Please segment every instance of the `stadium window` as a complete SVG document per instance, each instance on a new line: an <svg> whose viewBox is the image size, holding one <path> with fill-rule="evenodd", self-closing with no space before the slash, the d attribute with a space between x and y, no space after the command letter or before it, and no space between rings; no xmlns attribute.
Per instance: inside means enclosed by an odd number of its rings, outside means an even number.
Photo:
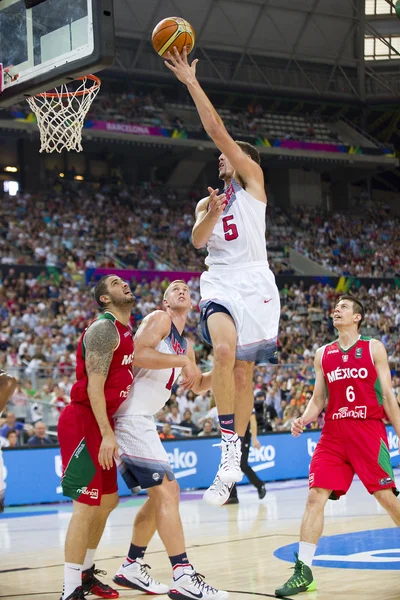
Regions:
<svg viewBox="0 0 400 600"><path fill-rule="evenodd" d="M400 57L395 51L396 50L400 53L400 36L392 36L384 38L393 48L391 48L381 39L369 36L365 37L364 56L366 60L376 60L399 59Z"/></svg>
<svg viewBox="0 0 400 600"><path fill-rule="evenodd" d="M390 3L385 0L365 0L365 15L379 15L392 14L394 11L394 7Z"/></svg>

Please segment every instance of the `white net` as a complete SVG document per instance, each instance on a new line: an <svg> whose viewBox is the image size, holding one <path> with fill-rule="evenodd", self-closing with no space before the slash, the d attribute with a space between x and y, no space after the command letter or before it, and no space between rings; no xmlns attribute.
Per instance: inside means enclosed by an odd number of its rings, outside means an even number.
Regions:
<svg viewBox="0 0 400 600"><path fill-rule="evenodd" d="M101 82L97 77L89 75L63 85L51 92L39 94L27 98L30 107L36 117L40 135L41 145L40 152L51 153L55 151L60 152L64 150L82 152L82 131L85 118L95 97L99 91ZM75 85L75 89L71 90L71 85Z"/></svg>

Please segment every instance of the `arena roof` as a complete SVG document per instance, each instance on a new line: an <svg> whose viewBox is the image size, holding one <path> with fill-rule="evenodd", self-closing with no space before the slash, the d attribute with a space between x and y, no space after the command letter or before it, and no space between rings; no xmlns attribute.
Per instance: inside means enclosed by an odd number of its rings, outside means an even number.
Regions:
<svg viewBox="0 0 400 600"><path fill-rule="evenodd" d="M395 96L400 93L396 83L399 74L382 78L377 65L366 65L364 59L364 35L372 26L365 16L365 0L272 0L115 0L115 17L118 51L116 68L125 71L146 74L152 73L170 77L160 59L151 48L150 39L153 28L162 19L172 15L181 16L189 21L195 29L197 40L193 55L200 59L199 73L203 78L241 87L245 86L275 90L289 90L323 96L333 96L363 101L366 95Z"/></svg>

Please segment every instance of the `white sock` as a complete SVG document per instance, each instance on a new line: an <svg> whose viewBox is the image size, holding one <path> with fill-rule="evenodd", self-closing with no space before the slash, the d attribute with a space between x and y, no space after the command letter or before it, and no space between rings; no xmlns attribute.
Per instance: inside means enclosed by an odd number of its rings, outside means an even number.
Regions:
<svg viewBox="0 0 400 600"><path fill-rule="evenodd" d="M223 441L231 441L232 439L236 434L235 432L228 432L226 433L221 431L221 437Z"/></svg>
<svg viewBox="0 0 400 600"><path fill-rule="evenodd" d="M62 600L64 600L75 591L76 588L82 585L82 565L73 563L65 563L64 568L64 582Z"/></svg>
<svg viewBox="0 0 400 600"><path fill-rule="evenodd" d="M185 574L185 570L186 571L189 569L194 570L192 565L189 563L186 565L175 566L173 569L173 579L176 580L180 577Z"/></svg>
<svg viewBox="0 0 400 600"><path fill-rule="evenodd" d="M96 549L87 549L83 566L82 570L85 571L89 569L93 566L94 562L94 558L96 551Z"/></svg>
<svg viewBox="0 0 400 600"><path fill-rule="evenodd" d="M305 542L299 542L299 552L298 556L299 560L303 562L306 565L311 568L315 553L317 548L316 544L313 544Z"/></svg>

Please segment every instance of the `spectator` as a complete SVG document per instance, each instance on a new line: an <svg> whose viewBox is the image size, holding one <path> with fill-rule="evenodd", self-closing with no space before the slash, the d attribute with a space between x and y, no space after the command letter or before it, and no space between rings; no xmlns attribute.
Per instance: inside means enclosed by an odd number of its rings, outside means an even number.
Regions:
<svg viewBox="0 0 400 600"><path fill-rule="evenodd" d="M24 426L23 423L17 421L16 418L15 414L12 412L8 412L6 417L6 421L2 427L0 429L0 434L3 438L7 438L7 435L9 431L16 431L18 432L22 430Z"/></svg>
<svg viewBox="0 0 400 600"><path fill-rule="evenodd" d="M32 446L39 446L52 445L53 443L46 435L46 425L41 421L37 421L34 426L34 435L28 439L27 445Z"/></svg>
<svg viewBox="0 0 400 600"><path fill-rule="evenodd" d="M175 439L175 435L172 432L171 426L170 423L165 423L163 426L162 432L159 435L160 438L164 440L167 439Z"/></svg>
<svg viewBox="0 0 400 600"><path fill-rule="evenodd" d="M184 427L188 427L190 428L192 433L191 434L192 436L196 436L199 432L199 428L193 423L192 418L192 413L190 409L186 409L184 412L183 416L183 420L181 421L180 426Z"/></svg>
<svg viewBox="0 0 400 600"><path fill-rule="evenodd" d="M213 420L210 418L206 418L204 421L203 426L203 430L198 433L198 437L206 437L216 435L216 433L213 429Z"/></svg>
<svg viewBox="0 0 400 600"><path fill-rule="evenodd" d="M18 432L15 430L9 430L6 437L8 444L8 445L4 447L13 448L14 448L19 446L18 439Z"/></svg>

